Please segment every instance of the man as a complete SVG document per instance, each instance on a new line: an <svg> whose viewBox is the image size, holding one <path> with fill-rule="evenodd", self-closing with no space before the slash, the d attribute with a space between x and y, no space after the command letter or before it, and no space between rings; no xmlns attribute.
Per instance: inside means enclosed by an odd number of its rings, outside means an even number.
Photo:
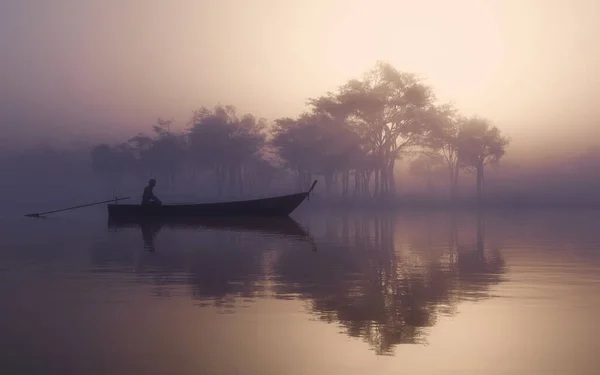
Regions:
<svg viewBox="0 0 600 375"><path fill-rule="evenodd" d="M154 195L153 190L154 186L156 185L156 181L155 179L151 179L148 186L144 188L142 199L142 205L148 205L155 204L160 205L162 202Z"/></svg>

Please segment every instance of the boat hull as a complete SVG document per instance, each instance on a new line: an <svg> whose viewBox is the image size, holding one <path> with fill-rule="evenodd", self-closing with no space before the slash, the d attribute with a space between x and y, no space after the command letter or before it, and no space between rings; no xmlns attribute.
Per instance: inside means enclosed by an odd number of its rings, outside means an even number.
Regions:
<svg viewBox="0 0 600 375"><path fill-rule="evenodd" d="M109 204L108 207L109 218L163 217L237 217L241 216L250 217L280 217L289 215L308 197L309 192L260 199L242 201L224 202L201 204L151 205L139 205Z"/></svg>

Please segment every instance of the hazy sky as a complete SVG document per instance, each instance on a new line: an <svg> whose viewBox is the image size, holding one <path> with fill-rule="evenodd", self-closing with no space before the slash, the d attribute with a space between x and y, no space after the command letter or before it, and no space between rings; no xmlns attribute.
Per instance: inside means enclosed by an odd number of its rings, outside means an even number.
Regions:
<svg viewBox="0 0 600 375"><path fill-rule="evenodd" d="M388 61L401 70L419 73L435 88L441 100L453 99L466 114L476 113L489 118L512 137L517 147L533 140L543 141L546 131L561 137L571 134L569 142L590 141L589 130L600 128L600 45L595 39L600 33L600 0L423 0L419 1L343 0L1 0L0 5L0 115L3 137L21 129L78 129L85 131L119 127L131 129L151 123L157 116L172 117L183 123L195 108L222 102L271 119L281 116L294 116L303 110L307 98L317 96L372 68L377 60Z"/></svg>

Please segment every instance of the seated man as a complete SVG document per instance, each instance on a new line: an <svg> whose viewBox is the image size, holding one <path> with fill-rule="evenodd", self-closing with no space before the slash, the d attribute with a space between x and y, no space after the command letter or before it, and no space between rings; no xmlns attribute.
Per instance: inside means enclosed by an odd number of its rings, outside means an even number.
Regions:
<svg viewBox="0 0 600 375"><path fill-rule="evenodd" d="M159 205L162 203L153 193L153 189L156 183L155 179L151 179L148 186L144 188L142 199L142 205L156 204Z"/></svg>

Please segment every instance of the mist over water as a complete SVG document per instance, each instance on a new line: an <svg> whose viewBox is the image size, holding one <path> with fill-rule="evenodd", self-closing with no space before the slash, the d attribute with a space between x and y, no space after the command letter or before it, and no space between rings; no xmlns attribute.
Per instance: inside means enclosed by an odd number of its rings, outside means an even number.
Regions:
<svg viewBox="0 0 600 375"><path fill-rule="evenodd" d="M126 196L130 196L131 200L124 203L138 203L141 199L141 193L149 178L159 178L155 193L166 203L194 203L246 199L299 192L305 189L298 186L297 180L289 170L266 170L267 174L261 175L251 188L247 188L240 194L238 187L226 191L219 197L215 180L208 172L196 173L193 164L189 165L185 162L172 183L156 169L145 170L140 167L134 167L121 173L123 166L117 161L104 167L109 171L124 174L124 180L117 184L94 171L91 152L92 145L71 149L58 149L46 147L0 155L2 215L17 215L67 207ZM599 204L600 178L600 153L595 149L589 149L566 159L549 160L545 163L521 164L508 161L486 172L485 202L491 206L511 209L541 206L567 208L595 207ZM399 205L420 206L438 205L449 200L450 188L446 172L443 168L415 173L411 169L418 157L397 160L396 172L395 199ZM342 175L336 175L330 193L326 193L324 175L316 174L312 177L321 181L312 195L313 202L328 202L345 207L356 207L364 204L365 197L356 196L354 176L350 177L348 197L344 199ZM462 170L458 187L458 199L465 204L476 200L476 179L474 173ZM322 208L321 204L304 203L312 209ZM372 178L369 195L374 195ZM86 211L97 209L88 207Z"/></svg>
<svg viewBox="0 0 600 375"><path fill-rule="evenodd" d="M536 214L410 213L399 214L295 216L301 230L257 229L206 228L201 226L125 227L109 226L101 216L51 218L43 220L1 219L0 288L4 308L0 312L2 359L0 367L4 373L90 374L161 373L165 372L223 374L241 370L248 374L305 373L396 373L399 368L412 373L506 374L511 373L545 374L553 371L593 375L599 364L594 351L600 337L595 320L599 306L600 258L597 251L600 240L595 229L598 213Z"/></svg>

